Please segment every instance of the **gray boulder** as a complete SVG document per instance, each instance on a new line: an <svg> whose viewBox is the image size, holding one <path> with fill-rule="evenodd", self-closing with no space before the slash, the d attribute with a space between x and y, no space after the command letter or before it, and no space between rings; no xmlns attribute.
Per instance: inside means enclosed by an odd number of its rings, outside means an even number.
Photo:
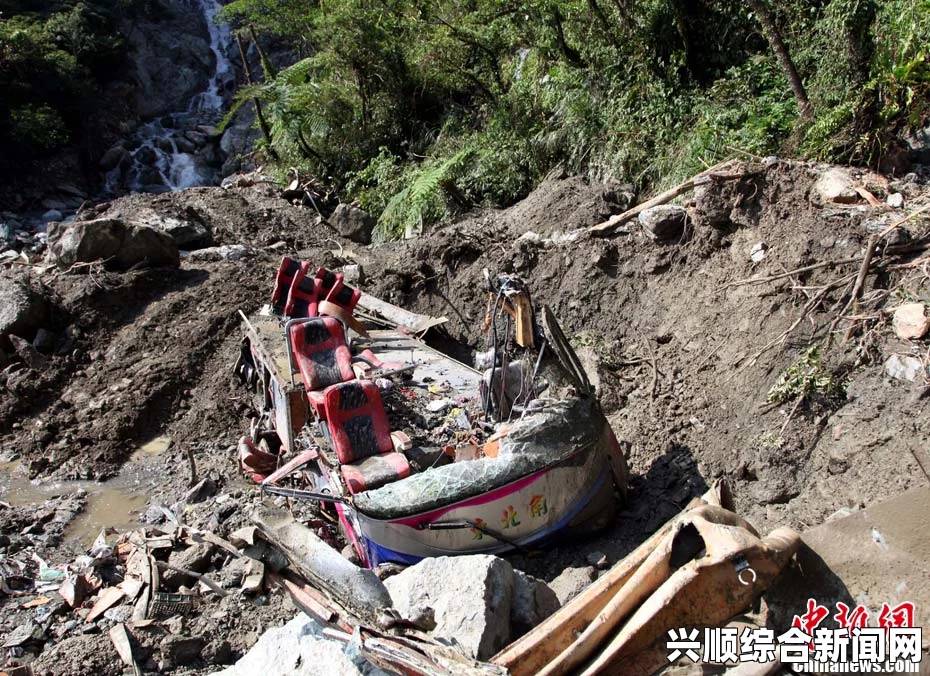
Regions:
<svg viewBox="0 0 930 676"><path fill-rule="evenodd" d="M201 249L187 253L186 257L189 261L196 262L235 262L254 257L256 255L256 251L245 245L239 244L233 244Z"/></svg>
<svg viewBox="0 0 930 676"><path fill-rule="evenodd" d="M678 239L684 234L688 218L686 209L676 205L662 205L646 209L638 214L638 221L653 239L660 240Z"/></svg>
<svg viewBox="0 0 930 676"><path fill-rule="evenodd" d="M543 581L526 574L518 570L514 570L514 590L511 611L511 621L512 629L515 635L523 635L536 626L556 611L561 605L554 591Z"/></svg>
<svg viewBox="0 0 930 676"><path fill-rule="evenodd" d="M514 573L510 563L489 554L465 556L428 558L385 581L396 609L405 617L421 616L424 605L433 609L436 627L433 632L436 636L457 642L468 656L480 660L488 659L511 641L511 609L514 591Z"/></svg>
<svg viewBox="0 0 930 676"><path fill-rule="evenodd" d="M854 181L848 170L838 167L833 167L821 172L813 188L813 197L822 203L853 204L858 201L859 196L854 187Z"/></svg>
<svg viewBox="0 0 930 676"><path fill-rule="evenodd" d="M891 354L884 364L884 370L886 375L892 379L909 381L914 382L927 376L927 371L924 367L920 359L907 355Z"/></svg>
<svg viewBox="0 0 930 676"><path fill-rule="evenodd" d="M49 306L45 298L27 285L16 279L5 276L0 276L0 345L10 346L9 336L14 335L29 340L33 338L41 325L48 321L49 313Z"/></svg>
<svg viewBox="0 0 930 676"><path fill-rule="evenodd" d="M48 230L48 244L51 257L60 267L69 267L82 262L104 261L108 268L124 270L139 264L145 264L155 267L169 266L178 267L180 258L177 246L170 236L152 227L131 225L121 220L112 218L101 218L96 220L67 223L51 223Z"/></svg>
<svg viewBox="0 0 930 676"><path fill-rule="evenodd" d="M386 673L364 661L356 647L338 640L327 638L323 633L323 627L301 612L286 624L268 629L250 649L232 666L218 673L217 676L252 676L257 673L266 676L362 676L379 676Z"/></svg>
<svg viewBox="0 0 930 676"><path fill-rule="evenodd" d="M576 596L594 581L597 577L597 572L593 566L587 566L583 567L571 567L567 568L549 584L551 590L556 594L561 606Z"/></svg>
<svg viewBox="0 0 930 676"><path fill-rule="evenodd" d="M376 219L365 211L359 208L346 204L339 204L328 219L329 224L343 236L353 241L365 244L371 243L372 233L376 224Z"/></svg>
<svg viewBox="0 0 930 676"><path fill-rule="evenodd" d="M208 246L212 243L212 235L209 229L200 221L191 219L183 219L170 216L160 215L152 211L134 217L128 216L126 221L134 225L151 227L160 230L171 237L179 248L190 249Z"/></svg>

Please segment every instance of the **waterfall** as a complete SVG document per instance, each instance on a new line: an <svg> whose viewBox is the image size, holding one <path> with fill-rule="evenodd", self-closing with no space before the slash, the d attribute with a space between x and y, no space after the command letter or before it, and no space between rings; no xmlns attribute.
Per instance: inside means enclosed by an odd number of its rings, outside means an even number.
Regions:
<svg viewBox="0 0 930 676"><path fill-rule="evenodd" d="M105 175L105 191L113 196L126 191L147 192L167 192L216 182L220 160L214 126L220 121L225 100L224 96L234 79L234 73L228 54L232 39L228 26L215 20L222 6L217 0L186 0L201 11L206 24L214 67L205 89L193 97L185 110L174 112L141 125L127 141L128 153L118 165Z"/></svg>

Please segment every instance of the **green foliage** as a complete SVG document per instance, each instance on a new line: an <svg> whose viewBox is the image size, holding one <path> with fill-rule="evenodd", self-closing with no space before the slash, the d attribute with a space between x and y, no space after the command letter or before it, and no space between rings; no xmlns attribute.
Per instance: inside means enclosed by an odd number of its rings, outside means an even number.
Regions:
<svg viewBox="0 0 930 676"><path fill-rule="evenodd" d="M85 131L99 104L95 92L100 81L110 78L122 59L125 46L115 27L115 12L125 9L121 4L96 0L73 1L27 0L0 0L0 144L0 170L19 170L22 162L55 150Z"/></svg>
<svg viewBox="0 0 930 676"><path fill-rule="evenodd" d="M734 152L733 148L761 155L778 152L786 143L817 159L871 159L871 149L885 128L919 124L927 115L929 0L793 0L767 4L816 110L814 122L799 128L797 102L756 18L744 3L668 0L535 0L517 5L499 0L352 0L305 3L294 0L232 0L223 15L250 36L253 27L261 40L285 45L299 55L296 63L259 86L242 90L240 100L257 97L267 105L273 147L284 162L326 175L373 212L383 212L381 234L391 237L448 216L464 203L505 205L523 196L554 168L632 181L644 188L660 188ZM454 180L454 196L440 186ZM467 161L458 155L468 147Z"/></svg>
<svg viewBox="0 0 930 676"><path fill-rule="evenodd" d="M411 171L406 186L391 197L381 214L373 236L376 241L383 241L416 234L422 231L424 227L441 220L449 214L448 194L458 189L454 184L475 154L474 149L467 147L460 150L449 158L441 160L428 160Z"/></svg>
<svg viewBox="0 0 930 676"><path fill-rule="evenodd" d="M47 105L27 104L10 110L10 124L13 136L37 149L42 152L53 149L67 142L69 135L63 120L55 110Z"/></svg>
<svg viewBox="0 0 930 676"><path fill-rule="evenodd" d="M823 368L821 361L820 345L815 345L808 348L779 378L769 391L766 399L771 403L781 404L799 399L808 399L815 395L821 395L828 398L840 398L845 396L846 383Z"/></svg>

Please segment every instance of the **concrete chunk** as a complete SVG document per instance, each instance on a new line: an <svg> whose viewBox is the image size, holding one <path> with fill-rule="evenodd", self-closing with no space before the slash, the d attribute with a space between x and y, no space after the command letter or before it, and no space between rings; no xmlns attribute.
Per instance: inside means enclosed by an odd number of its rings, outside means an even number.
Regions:
<svg viewBox="0 0 930 676"><path fill-rule="evenodd" d="M396 609L405 617L411 616L415 610L421 611L424 605L433 609L436 627L433 633L439 637L457 642L470 657L481 660L488 659L511 641L511 609L514 592L514 570L508 562L492 555L472 555L468 556L428 558L385 581Z"/></svg>

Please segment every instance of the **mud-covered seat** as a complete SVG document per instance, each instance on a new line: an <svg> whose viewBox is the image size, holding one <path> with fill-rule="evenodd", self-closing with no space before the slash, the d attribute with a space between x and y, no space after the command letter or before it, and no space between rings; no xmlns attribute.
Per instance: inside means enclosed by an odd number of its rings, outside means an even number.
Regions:
<svg viewBox="0 0 930 676"><path fill-rule="evenodd" d="M287 300L284 310L286 316L293 318L316 317L318 313L318 305L323 293L321 282L319 278L306 276L309 270L309 263L303 261L294 276L288 293Z"/></svg>
<svg viewBox="0 0 930 676"><path fill-rule="evenodd" d="M403 454L395 452L388 421L377 386L371 381L355 380L326 388L324 395L326 418L333 448L341 464L341 473L351 493L374 489L410 475L410 466Z"/></svg>
<svg viewBox="0 0 930 676"><path fill-rule="evenodd" d="M291 325L289 330L292 349L297 366L301 374L309 402L320 419L326 418L323 390L329 386L344 382L355 378L349 349L346 340L344 327L337 319L329 317L317 317Z"/></svg>
<svg viewBox="0 0 930 676"><path fill-rule="evenodd" d="M294 278L302 268L302 263L289 257L283 257L276 275L274 288L272 296L271 305L276 312L281 312L285 307Z"/></svg>

